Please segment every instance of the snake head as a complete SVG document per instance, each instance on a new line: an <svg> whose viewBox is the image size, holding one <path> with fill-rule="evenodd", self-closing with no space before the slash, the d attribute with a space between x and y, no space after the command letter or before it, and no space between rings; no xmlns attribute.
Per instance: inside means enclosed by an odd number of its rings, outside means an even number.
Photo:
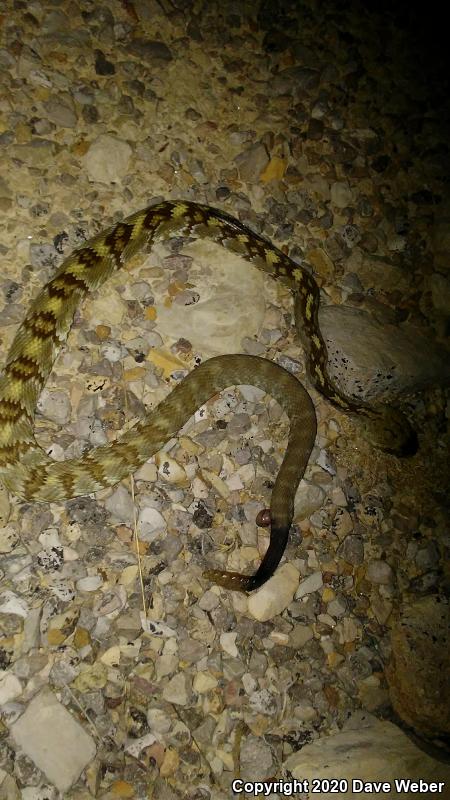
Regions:
<svg viewBox="0 0 450 800"><path fill-rule="evenodd" d="M364 418L362 431L364 438L372 444L382 450L398 457L409 457L414 455L418 448L418 439L415 431L404 414L397 410L389 407L382 407Z"/></svg>

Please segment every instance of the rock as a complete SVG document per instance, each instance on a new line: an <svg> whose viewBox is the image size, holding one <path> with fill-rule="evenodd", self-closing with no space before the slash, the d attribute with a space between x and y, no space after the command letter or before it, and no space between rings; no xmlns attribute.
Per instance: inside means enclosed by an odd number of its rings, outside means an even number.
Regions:
<svg viewBox="0 0 450 800"><path fill-rule="evenodd" d="M157 480L157 469L155 464L148 461L143 464L134 474L135 480L141 480L146 482L153 483Z"/></svg>
<svg viewBox="0 0 450 800"><path fill-rule="evenodd" d="M24 598L20 597L10 590L5 590L0 596L0 614L9 614L16 615L25 619L27 618L30 610L28 604Z"/></svg>
<svg viewBox="0 0 450 800"><path fill-rule="evenodd" d="M13 145L10 150L12 157L32 167L42 168L45 163L50 164L54 159L55 154L57 151L57 146L54 141L38 138L34 138L28 143Z"/></svg>
<svg viewBox="0 0 450 800"><path fill-rule="evenodd" d="M363 712L356 712L346 723L342 731L322 738L312 743L304 745L302 749L290 755L284 762L284 767L291 772L294 778L309 781L311 786L314 779L319 778L323 780L342 779L348 782L348 788L339 792L348 800L369 796L354 789L352 781L357 778L364 782L377 781L390 783L389 797L401 799L418 797L418 793L397 790L394 781L401 779L423 780L430 782L450 780L450 767L434 760L416 747L407 736L391 723L382 722ZM331 791L324 790L320 794L321 800L333 800L337 795ZM443 797L442 793L435 796Z"/></svg>
<svg viewBox="0 0 450 800"><path fill-rule="evenodd" d="M339 556L353 565L359 565L363 563L364 559L364 543L362 537L358 534L351 534L346 536L338 551Z"/></svg>
<svg viewBox="0 0 450 800"><path fill-rule="evenodd" d="M294 501L294 520L297 521L308 518L324 504L325 493L322 488L302 478L297 490Z"/></svg>
<svg viewBox="0 0 450 800"><path fill-rule="evenodd" d="M366 577L371 583L389 585L393 583L393 571L389 564L385 561L374 559L369 562L366 573Z"/></svg>
<svg viewBox="0 0 450 800"><path fill-rule="evenodd" d="M237 156L234 160L237 166L241 180L252 183L256 183L264 169L269 165L269 158L265 146L260 143L255 143Z"/></svg>
<svg viewBox="0 0 450 800"><path fill-rule="evenodd" d="M200 694L208 692L218 686L218 681L210 672L204 671L200 671L195 674L193 681L193 690Z"/></svg>
<svg viewBox="0 0 450 800"><path fill-rule="evenodd" d="M118 520L125 523L131 524L134 517L134 504L131 495L125 487L120 483L113 491L110 497L105 500L105 508Z"/></svg>
<svg viewBox="0 0 450 800"><path fill-rule="evenodd" d="M337 181L331 185L331 202L339 208L344 208L351 205L353 201L353 193L349 185L345 182L341 182Z"/></svg>
<svg viewBox="0 0 450 800"><path fill-rule="evenodd" d="M224 632L220 634L220 644L223 651L232 657L237 658L239 654L238 650L236 646L236 642L237 632Z"/></svg>
<svg viewBox="0 0 450 800"><path fill-rule="evenodd" d="M129 52L141 60L155 66L171 61L173 58L171 51L165 43L159 40L149 40L142 38L136 38L129 43L127 48Z"/></svg>
<svg viewBox="0 0 450 800"><path fill-rule="evenodd" d="M295 706L294 711L295 717L302 721L303 723L307 723L313 721L317 716L317 712L315 708L306 700L302 700Z"/></svg>
<svg viewBox="0 0 450 800"><path fill-rule="evenodd" d="M46 117L52 122L59 127L70 128L74 128L77 123L77 115L70 95L65 94L65 102L61 102L61 99L54 97L49 99L45 104Z"/></svg>
<svg viewBox="0 0 450 800"><path fill-rule="evenodd" d="M368 292L375 289L377 291L383 290L390 292L393 286L402 291L407 291L409 284L409 275L405 270L391 263L387 260L376 259L367 255L363 256L359 251L352 255L351 263L347 265L349 269L353 268L365 290Z"/></svg>
<svg viewBox="0 0 450 800"><path fill-rule="evenodd" d="M11 726L11 733L15 742L57 788L61 792L67 791L78 778L81 772L95 756L96 750L94 740L56 698L49 689L44 689L33 698L22 715Z"/></svg>
<svg viewBox="0 0 450 800"><path fill-rule="evenodd" d="M281 613L289 605L293 598L298 585L299 577L299 571L291 564L287 563L278 568L273 576L258 590L250 595L248 602L248 611L254 618L260 621L266 621Z"/></svg>
<svg viewBox="0 0 450 800"><path fill-rule="evenodd" d="M328 254L321 248L310 248L306 254L307 262L311 264L316 274L328 280L332 280L334 273L334 265Z"/></svg>
<svg viewBox="0 0 450 800"><path fill-rule="evenodd" d="M377 593L372 593L371 598L371 607L375 617L381 625L385 625L391 614L392 613L393 605L391 601L381 596Z"/></svg>
<svg viewBox="0 0 450 800"><path fill-rule="evenodd" d="M186 370L186 364L180 359L175 356L164 348L160 348L151 350L148 355L148 361L154 365L154 366L163 371L164 377L168 378L174 375L178 372Z"/></svg>
<svg viewBox="0 0 450 800"><path fill-rule="evenodd" d="M103 584L103 578L99 575L92 575L81 578L76 582L76 586L77 590L84 592L91 592L95 591L100 588Z"/></svg>
<svg viewBox="0 0 450 800"><path fill-rule="evenodd" d="M85 167L90 180L96 182L106 183L119 182L128 172L132 151L128 143L108 134L101 134L91 145L84 158Z"/></svg>
<svg viewBox="0 0 450 800"><path fill-rule="evenodd" d="M335 630L338 635L339 644L343 644L354 641L361 636L361 628L360 624L357 620L350 617L346 617L336 626Z"/></svg>
<svg viewBox="0 0 450 800"><path fill-rule="evenodd" d="M144 541L150 542L151 541L158 536L158 534L165 531L167 526L165 519L157 509L147 506L140 510L138 518L138 525L139 537Z"/></svg>
<svg viewBox="0 0 450 800"><path fill-rule="evenodd" d="M155 293L158 315L158 329L161 334L172 339L181 338L189 340L194 348L200 350L204 358L224 353L232 353L242 351L241 340L246 337L251 339L259 330L263 322L265 310L264 291L264 277L260 271L253 268L244 266L241 257L226 251L215 243L204 240L194 242L183 249L195 257L195 263L199 266L198 278L191 275L190 280L196 287L200 296L198 303L184 306L181 313L178 305L167 306L164 295L159 296L155 287ZM206 273L210 271L210 264L214 264L213 277L209 277Z"/></svg>
<svg viewBox="0 0 450 800"><path fill-rule="evenodd" d="M348 605L344 597L338 597L328 603L327 608L327 613L333 617L336 618L342 617L345 613L347 611Z"/></svg>
<svg viewBox="0 0 450 800"><path fill-rule="evenodd" d="M181 660L185 661L189 664L196 663L206 656L208 653L207 647L203 643L190 638L183 638L179 644L179 655Z"/></svg>
<svg viewBox="0 0 450 800"><path fill-rule="evenodd" d="M354 527L354 523L351 516L348 511L344 508L338 508L333 521L333 530L336 534L341 542L350 534Z"/></svg>
<svg viewBox="0 0 450 800"><path fill-rule="evenodd" d="M45 418L59 425L64 425L70 420L71 412L71 405L69 397L63 392L51 392L45 389L42 392L37 404L37 408L40 414Z"/></svg>
<svg viewBox="0 0 450 800"><path fill-rule="evenodd" d="M376 319L363 310L342 306L322 307L319 313L320 326L328 348L330 373L349 394L365 398L390 398L395 394L418 391L436 383L440 383L450 376L450 360L445 350L411 326L396 326L387 320Z"/></svg>
<svg viewBox="0 0 450 800"><path fill-rule="evenodd" d="M186 682L186 676L182 673L176 673L164 688L162 695L167 702L183 706L187 705L189 697Z"/></svg>
<svg viewBox="0 0 450 800"><path fill-rule="evenodd" d="M271 76L269 87L271 94L276 96L287 94L298 94L303 95L303 92L316 88L320 80L320 72L316 69L305 66L295 66L280 70L275 76Z"/></svg>
<svg viewBox="0 0 450 800"><path fill-rule="evenodd" d="M295 593L295 599L298 599L319 590L323 585L323 579L322 572L317 571L301 581Z"/></svg>
<svg viewBox="0 0 450 800"><path fill-rule="evenodd" d="M391 701L396 712L406 723L416 729L419 735L447 739L450 733L450 704L444 700L448 695L448 679L450 664L450 644L449 640L450 622L449 604L446 599L430 595L405 606L391 628L391 659L386 669L386 676L389 686Z"/></svg>
<svg viewBox="0 0 450 800"><path fill-rule="evenodd" d="M301 624L297 624L294 628L289 635L289 645L295 649L301 649L309 641L314 637L314 634L312 628L306 625Z"/></svg>
<svg viewBox="0 0 450 800"><path fill-rule="evenodd" d="M21 683L18 679L12 672L4 670L0 670L0 707L7 703L8 703L17 698L22 694L22 687Z"/></svg>
<svg viewBox="0 0 450 800"><path fill-rule="evenodd" d="M171 484L178 484L182 486L186 484L187 478L184 468L173 458L163 451L159 451L155 456L155 462L158 468L158 473L163 480Z"/></svg>
<svg viewBox="0 0 450 800"><path fill-rule="evenodd" d="M378 709L386 708L389 702L389 695L387 689L383 686L380 685L380 679L375 675L370 675L360 681L358 687L358 695L362 708L368 711L372 712Z"/></svg>
<svg viewBox="0 0 450 800"><path fill-rule="evenodd" d="M249 735L241 740L240 755L241 776L244 781L266 780L273 774L273 762L272 753L270 747L262 738L253 735Z"/></svg>

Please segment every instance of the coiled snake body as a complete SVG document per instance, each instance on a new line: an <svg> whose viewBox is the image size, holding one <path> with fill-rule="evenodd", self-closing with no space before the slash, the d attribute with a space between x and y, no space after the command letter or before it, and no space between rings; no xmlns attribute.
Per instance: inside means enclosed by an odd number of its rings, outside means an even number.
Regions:
<svg viewBox="0 0 450 800"><path fill-rule="evenodd" d="M186 377L157 408L146 415L145 419L112 444L95 448L78 460L55 462L35 443L33 424L37 401L57 355L68 334L76 308L85 295L98 287L139 250L150 247L155 240L177 232L211 238L290 286L294 293L297 327L307 351L310 377L316 387L335 405L348 412L355 412L364 418L367 436L379 447L399 455L410 454L415 448L415 435L406 419L395 409L384 407L375 408L349 399L331 380L327 371L327 352L318 324L319 290L313 277L272 244L226 213L205 205L185 201L165 201L140 211L99 234L69 256L33 302L11 345L0 382L0 477L10 491L30 501L59 501L114 485L137 468L174 436L195 410L214 394L228 386L245 383L259 386L278 400L290 418L290 436L287 450L272 493L270 545L255 576L212 570L205 575L228 588L249 591L263 584L274 572L284 552L292 519L295 491L306 467L316 434L316 419L312 401L299 381L280 367L264 359L241 355L220 356L204 362Z"/></svg>

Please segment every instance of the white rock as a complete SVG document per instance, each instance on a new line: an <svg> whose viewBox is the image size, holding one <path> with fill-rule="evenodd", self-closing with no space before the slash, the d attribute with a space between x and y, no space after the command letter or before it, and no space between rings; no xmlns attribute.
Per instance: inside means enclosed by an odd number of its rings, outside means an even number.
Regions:
<svg viewBox="0 0 450 800"><path fill-rule="evenodd" d="M125 751L135 758L138 758L142 750L151 746L156 741L156 737L153 734L149 733L135 740L131 740L129 744L126 746Z"/></svg>
<svg viewBox="0 0 450 800"><path fill-rule="evenodd" d="M114 490L110 497L105 500L105 507L112 515L122 522L132 524L134 516L134 505L131 495L125 487L120 483Z"/></svg>
<svg viewBox="0 0 450 800"><path fill-rule="evenodd" d="M294 519L299 520L307 518L317 510L322 507L325 497L325 492L321 487L302 479L297 490L294 501Z"/></svg>
<svg viewBox="0 0 450 800"><path fill-rule="evenodd" d="M276 644L286 646L289 642L289 635L280 631L274 630L269 634L269 639Z"/></svg>
<svg viewBox="0 0 450 800"><path fill-rule="evenodd" d="M241 351L241 340L245 337L253 337L259 330L262 324L265 312L264 285L265 279L260 271L242 262L242 258L226 251L220 246L213 242L202 240L191 244L183 250L195 257L195 263L198 267L198 279L191 274L190 279L201 296L197 303L181 307L175 302L170 308L164 305L165 295L159 300L155 289L158 314L158 330L164 336L174 338L183 337L189 340L195 349L200 350L205 358L222 353L232 353Z"/></svg>
<svg viewBox="0 0 450 800"><path fill-rule="evenodd" d="M102 347L100 351L102 356L111 362L116 362L121 360L127 353L126 349L119 344L111 342L106 344Z"/></svg>
<svg viewBox="0 0 450 800"><path fill-rule="evenodd" d="M309 576L303 580L301 582L295 594L295 598L298 599L304 596L312 593L318 590L323 586L323 582L322 573L318 571Z"/></svg>
<svg viewBox="0 0 450 800"><path fill-rule="evenodd" d="M163 451L159 451L155 456L155 462L158 468L158 473L163 480L171 484L185 485L187 481L186 477L186 473L183 467L169 455Z"/></svg>
<svg viewBox="0 0 450 800"><path fill-rule="evenodd" d="M143 630L153 636L156 636L162 638L170 638L175 637L176 633L174 629L170 628L169 626L162 622L144 617L143 612L141 612L140 617Z"/></svg>
<svg viewBox="0 0 450 800"><path fill-rule="evenodd" d="M170 730L171 726L171 722L170 718L164 710L156 708L149 708L147 712L147 718L150 729L155 732L161 734L165 734Z"/></svg>
<svg viewBox="0 0 450 800"><path fill-rule="evenodd" d="M138 527L139 537L144 541L150 542L161 532L166 531L167 524L161 513L156 509L152 507L145 507L140 510L138 518Z"/></svg>
<svg viewBox="0 0 450 800"><path fill-rule="evenodd" d="M74 717L70 714L49 689L44 689L33 698L23 714L11 727L11 734L16 743L23 751L57 788L61 792L66 792L78 778L82 771L95 756L96 748L92 738Z"/></svg>
<svg viewBox="0 0 450 800"><path fill-rule="evenodd" d="M119 578L118 583L127 586L131 586L134 582L139 572L139 569L137 563L136 565L132 564L124 568Z"/></svg>
<svg viewBox="0 0 450 800"><path fill-rule="evenodd" d="M132 152L131 148L126 142L108 134L102 134L92 143L84 158L86 170L91 181L106 183L120 182L127 173Z"/></svg>
<svg viewBox="0 0 450 800"><path fill-rule="evenodd" d="M220 635L220 644L223 650L231 656L237 658L239 654L236 644L237 632L225 632Z"/></svg>
<svg viewBox="0 0 450 800"><path fill-rule="evenodd" d="M294 711L295 717L302 720L304 722L308 722L312 720L317 716L317 712L312 705L305 700L300 700L298 704L295 706Z"/></svg>
<svg viewBox="0 0 450 800"><path fill-rule="evenodd" d="M26 786L21 789L21 800L57 800L58 791L55 788L49 785L43 785L39 786ZM8 800L13 800L13 798L8 796Z"/></svg>
<svg viewBox="0 0 450 800"><path fill-rule="evenodd" d="M199 499L206 499L209 493L208 489L205 483L196 475L192 483L192 491L194 498Z"/></svg>
<svg viewBox="0 0 450 800"><path fill-rule="evenodd" d="M353 194L351 188L347 182L334 182L331 186L331 202L339 208L343 208L352 204L353 198Z"/></svg>
<svg viewBox="0 0 450 800"><path fill-rule="evenodd" d="M228 478L226 479L226 483L228 487L231 491L239 491L244 488L244 484L241 479L240 475L236 472Z"/></svg>
<svg viewBox="0 0 450 800"><path fill-rule="evenodd" d="M167 676L174 673L178 665L179 660L176 654L162 654L157 658L156 663L156 675L158 681Z"/></svg>
<svg viewBox="0 0 450 800"><path fill-rule="evenodd" d="M394 781L400 778L433 782L450 780L450 766L436 761L417 748L401 730L390 722L380 721L363 712L356 712L345 725L343 730L305 745L285 760L284 767L291 772L294 778L311 782L316 778L324 780L343 779L348 781L348 789L338 794L328 791L321 791L320 796L321 800L332 800L338 796L343 796L347 800L372 796L361 789L355 791L352 781L357 778L365 782L375 781L391 783L391 789L388 794L389 798L401 799L419 797L443 797L442 794L403 792L397 791Z"/></svg>
<svg viewBox="0 0 450 800"><path fill-rule="evenodd" d="M135 480L141 480L147 482L155 482L157 479L157 469L155 463L147 461L134 473Z"/></svg>
<svg viewBox="0 0 450 800"><path fill-rule="evenodd" d="M330 373L347 393L366 398L391 398L404 391L414 392L448 379L450 375L450 361L447 351L430 336L421 335L412 325L395 326L388 317L375 317L363 309L334 305L321 308L319 315L320 327L328 348Z"/></svg>
<svg viewBox="0 0 450 800"><path fill-rule="evenodd" d="M350 617L346 617L337 625L335 629L338 634L340 644L344 644L348 642L352 642L361 637L361 626L358 621Z"/></svg>
<svg viewBox="0 0 450 800"><path fill-rule="evenodd" d="M9 590L7 590L0 595L0 613L9 614L13 614L21 617L26 618L29 612L29 608L27 603L23 598L19 597Z"/></svg>
<svg viewBox="0 0 450 800"><path fill-rule="evenodd" d="M18 697L22 694L22 687L21 683L15 675L8 671L0 671L0 707L6 703L10 702Z"/></svg>
<svg viewBox="0 0 450 800"><path fill-rule="evenodd" d="M65 458L65 452L62 446L56 443L52 443L46 450L47 455L48 455L55 461L63 461Z"/></svg>
<svg viewBox="0 0 450 800"><path fill-rule="evenodd" d="M30 650L38 647L40 639L40 625L41 609L38 607L30 609L30 610L24 622L22 650L23 654L27 654Z"/></svg>
<svg viewBox="0 0 450 800"><path fill-rule="evenodd" d="M293 598L298 586L300 572L291 564L287 563L278 568L273 576L258 590L250 595L248 602L248 611L254 618L260 621L266 621L279 614L289 605Z"/></svg>
<svg viewBox="0 0 450 800"><path fill-rule="evenodd" d="M76 587L79 591L88 592L96 591L98 589L103 585L103 580L100 575L94 575L81 578L76 582Z"/></svg>
<svg viewBox="0 0 450 800"><path fill-rule="evenodd" d="M198 693L205 693L215 688L218 684L217 679L207 671L202 671L196 673L193 680L193 690Z"/></svg>
<svg viewBox="0 0 450 800"><path fill-rule="evenodd" d="M213 472L204 468L201 471L201 476L222 498L227 499L230 494L230 490L225 482L217 475Z"/></svg>
<svg viewBox="0 0 450 800"><path fill-rule="evenodd" d="M46 550L50 550L53 548L61 548L61 542L57 528L48 528L39 535L38 540Z"/></svg>
<svg viewBox="0 0 450 800"><path fill-rule="evenodd" d="M246 672L243 675L241 680L245 691L247 695L251 695L256 691L258 684L255 678L250 673Z"/></svg>

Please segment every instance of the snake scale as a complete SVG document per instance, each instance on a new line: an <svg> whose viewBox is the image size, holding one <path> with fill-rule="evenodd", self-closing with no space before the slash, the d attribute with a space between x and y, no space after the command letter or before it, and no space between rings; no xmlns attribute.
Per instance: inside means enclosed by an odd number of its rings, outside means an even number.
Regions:
<svg viewBox="0 0 450 800"><path fill-rule="evenodd" d="M33 424L37 401L57 355L68 334L78 305L87 294L96 289L138 251L149 248L155 240L178 233L212 239L288 285L294 293L296 324L307 352L309 374L314 386L336 406L363 419L366 437L377 446L395 455L409 455L416 450L416 436L405 417L396 409L383 406L377 408L348 398L332 381L327 370L327 350L318 325L319 289L312 275L271 243L225 212L195 202L165 201L141 210L100 233L71 254L61 265L33 302L11 345L0 381L0 477L8 490L30 501L58 501L93 492L115 484L135 470L174 436L192 414L213 395L231 385L252 384L264 389L279 401L290 420L289 442L272 494L270 514L270 540L268 549L257 572L252 576L210 569L205 575L225 587L242 591L250 591L262 585L274 572L284 552L292 519L295 492L306 467L316 435L316 420L314 407L308 393L294 376L272 362L252 356L230 355L212 358L194 369L155 410L150 411L143 420L114 443L92 449L78 460L55 462L39 447L34 437Z"/></svg>

